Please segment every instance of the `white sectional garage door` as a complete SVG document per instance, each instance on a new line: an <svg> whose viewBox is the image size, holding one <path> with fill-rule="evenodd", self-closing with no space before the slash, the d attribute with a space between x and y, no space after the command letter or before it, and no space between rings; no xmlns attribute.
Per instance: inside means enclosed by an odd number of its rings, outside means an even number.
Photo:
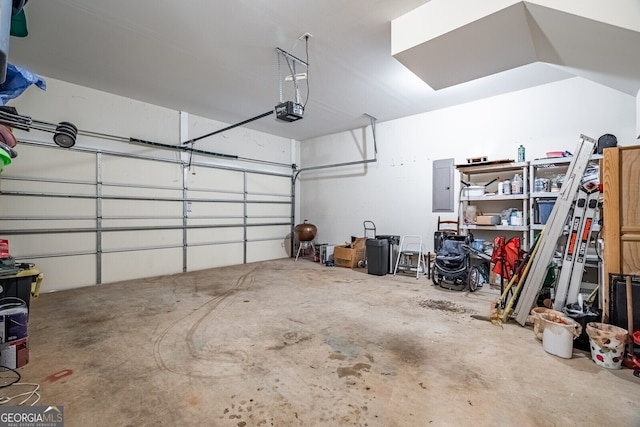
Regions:
<svg viewBox="0 0 640 427"><path fill-rule="evenodd" d="M287 257L287 251L283 242L292 229L292 200L291 175L202 164L193 171L179 161L75 149L71 151L49 146L22 144L20 160L2 172L0 184L0 238L9 238L11 253L18 262L33 262L45 275L43 291L59 290L77 287Z"/></svg>

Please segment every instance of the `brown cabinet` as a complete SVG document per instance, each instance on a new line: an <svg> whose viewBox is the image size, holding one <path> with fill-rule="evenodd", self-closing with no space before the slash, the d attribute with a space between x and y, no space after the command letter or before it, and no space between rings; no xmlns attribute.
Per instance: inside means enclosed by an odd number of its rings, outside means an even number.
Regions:
<svg viewBox="0 0 640 427"><path fill-rule="evenodd" d="M603 236L604 242L603 261L604 273L603 306L605 318L608 318L609 296L609 273L640 275L640 146L612 147L604 150L602 177L604 190Z"/></svg>

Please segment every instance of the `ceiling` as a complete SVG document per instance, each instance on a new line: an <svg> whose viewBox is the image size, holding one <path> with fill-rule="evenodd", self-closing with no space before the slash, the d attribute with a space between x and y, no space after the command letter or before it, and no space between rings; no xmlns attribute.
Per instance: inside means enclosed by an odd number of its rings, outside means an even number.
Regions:
<svg viewBox="0 0 640 427"><path fill-rule="evenodd" d="M427 0L216 0L169 1L165 0L50 0L28 2L25 8L30 35L23 39L11 38L9 62L25 67L38 74L235 125L270 110L279 102L279 78L289 74L282 59L279 73L277 47L309 63L308 80L300 82L301 96L306 105L304 119L289 124L269 116L249 123L245 127L301 141L370 124L366 113L383 122L571 77L583 76L636 96L640 83L639 33L566 14L559 22L558 15L548 8L531 8L526 16L518 15L523 24L530 26L542 49L515 63L512 56L493 56L490 61L498 66L481 75L461 76L459 80L447 80L447 74L479 65L469 60L474 36L468 25L448 38L437 37L424 53L424 47L413 50L416 55L391 55L391 21L423 5ZM424 79L425 64L443 65L430 86L406 68L412 66ZM493 33L493 39L505 38L504 27L484 22L479 31ZM284 82L284 100L293 100L292 82ZM513 11L502 15L512 23ZM590 35L583 41L583 24ZM312 35L305 47L304 32ZM624 50L610 49L623 42ZM574 28L563 26L570 21Z"/></svg>

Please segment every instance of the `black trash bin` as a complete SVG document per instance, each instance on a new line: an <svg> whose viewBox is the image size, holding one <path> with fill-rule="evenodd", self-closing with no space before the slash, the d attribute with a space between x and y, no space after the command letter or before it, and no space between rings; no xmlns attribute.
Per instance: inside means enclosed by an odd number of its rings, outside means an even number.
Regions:
<svg viewBox="0 0 640 427"><path fill-rule="evenodd" d="M386 275L388 270L389 254L388 250L389 244L386 239L368 239L366 242L366 253L368 274L378 275L381 276Z"/></svg>
<svg viewBox="0 0 640 427"><path fill-rule="evenodd" d="M395 257L397 254L398 247L400 242L400 235L376 235L375 238L388 241L388 257L389 259L388 264L388 268L387 270L389 274L393 274L394 270Z"/></svg>

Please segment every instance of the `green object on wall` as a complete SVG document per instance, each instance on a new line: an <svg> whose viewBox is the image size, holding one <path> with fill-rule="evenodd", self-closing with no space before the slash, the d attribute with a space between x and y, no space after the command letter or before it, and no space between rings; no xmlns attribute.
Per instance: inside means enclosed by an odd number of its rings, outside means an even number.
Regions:
<svg viewBox="0 0 640 427"><path fill-rule="evenodd" d="M26 16L23 8L19 12L14 15L12 15L11 20L10 35L17 37L27 37L28 33L26 21Z"/></svg>

